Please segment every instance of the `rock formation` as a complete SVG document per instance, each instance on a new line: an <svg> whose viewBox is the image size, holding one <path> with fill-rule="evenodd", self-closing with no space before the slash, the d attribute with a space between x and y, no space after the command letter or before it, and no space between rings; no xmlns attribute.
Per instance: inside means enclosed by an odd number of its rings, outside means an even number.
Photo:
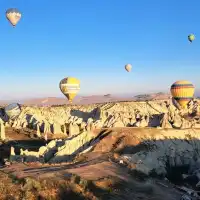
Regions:
<svg viewBox="0 0 200 200"><path fill-rule="evenodd" d="M87 130L91 125L96 128L129 127L138 127L142 128L147 127L176 128L182 129L185 128L198 127L198 124L200 124L200 114L198 118L188 119L187 117L183 117L183 115L194 116L194 115L198 116L199 112L199 106L198 101L194 100L189 103L187 112L183 114L173 106L173 104L169 102L158 101L138 102L111 103L90 105L81 107L82 106L64 107L23 107L22 113L21 113L19 118L14 121L9 121L10 126L17 129L25 128L29 128L35 130L39 136L45 133L62 134L72 136L80 133L80 131Z"/></svg>
<svg viewBox="0 0 200 200"><path fill-rule="evenodd" d="M4 122L0 117L0 140L5 140L6 139L5 132L5 126Z"/></svg>

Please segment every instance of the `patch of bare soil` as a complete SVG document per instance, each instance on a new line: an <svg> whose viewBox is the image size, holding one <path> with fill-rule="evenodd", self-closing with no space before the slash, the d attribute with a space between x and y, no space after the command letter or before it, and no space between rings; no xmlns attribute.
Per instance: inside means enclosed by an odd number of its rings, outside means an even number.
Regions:
<svg viewBox="0 0 200 200"><path fill-rule="evenodd" d="M103 135L107 136L102 139L99 143L97 143L93 150L93 152L100 152L104 153L109 152L117 152L121 151L121 150L131 146L131 147L135 147L141 142L139 139L146 135L155 135L161 130L159 130L155 128L136 128L130 127L132 128L119 128L105 129L97 130L96 134L98 135L99 133L103 131L104 132ZM137 151L139 150L138 148Z"/></svg>
<svg viewBox="0 0 200 200"><path fill-rule="evenodd" d="M58 194L57 187L61 187L63 183L70 183L68 187L71 193L81 194L84 199L100 199L105 200L109 199L130 200L148 199L161 200L159 199L167 200L180 199L181 194L172 187L169 183L159 184L160 181L155 180L148 183L144 178L137 176L133 175L129 169L124 166L114 162L108 157L111 155L103 155L97 154L96 157L94 152L93 154L88 154L86 160L78 162L74 164L70 164L54 165L55 166L37 164L33 163L28 165L29 164L14 164L9 167L1 169L1 171L7 174L10 174L18 180L24 179L30 177L34 179L37 177L37 180L43 181L51 183L55 182L59 186L52 186L54 193ZM59 200L66 199L61 197L57 198Z"/></svg>
<svg viewBox="0 0 200 200"><path fill-rule="evenodd" d="M86 198L82 195L82 189L74 184L66 181L53 181L46 179L48 180L37 180L29 178L21 179L16 178L16 177L11 174L8 174L1 171L0 174L0 199L3 200L39 200L37 199L46 200L55 200L66 199L82 200L88 198L86 193Z"/></svg>
<svg viewBox="0 0 200 200"><path fill-rule="evenodd" d="M36 131L31 129L27 128L18 129L10 127L7 127L6 130L6 136L8 139L9 140L13 140L18 141L23 140L38 139L37 134L36 136ZM48 137L49 140L60 138L62 139L68 137L61 134L50 134L49 132Z"/></svg>

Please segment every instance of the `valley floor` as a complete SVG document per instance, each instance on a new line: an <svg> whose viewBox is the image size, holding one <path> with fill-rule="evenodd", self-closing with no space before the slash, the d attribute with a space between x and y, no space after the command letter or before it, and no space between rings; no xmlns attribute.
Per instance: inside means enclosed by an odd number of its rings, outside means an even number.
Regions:
<svg viewBox="0 0 200 200"><path fill-rule="evenodd" d="M132 135L145 134L151 129L144 129L142 134L142 129L117 128L111 136L109 136L96 145L92 152L80 155L75 161L71 163L55 164L51 165L47 164L33 163L14 163L7 167L3 166L0 170L0 199L3 200L9 199L10 200L34 200L38 199L51 200L58 200L71 199L75 200L84 199L89 199L93 200L98 199L107 200L111 199L115 200L142 200L175 200L180 199L182 193L174 188L173 184L166 181L154 178L146 177L136 173L128 168L125 164L120 164L115 155L113 148L118 148L117 143L120 137L126 135L125 145L137 143L137 142ZM17 134L10 129L7 129L7 135L11 141L1 146L1 155L5 157L9 155L9 148L13 141L15 141L19 144L27 146L32 150L37 149L42 145L44 145L44 141L42 140L31 139L28 135L23 133ZM154 129L155 132L160 130ZM111 130L105 130L108 132Z"/></svg>

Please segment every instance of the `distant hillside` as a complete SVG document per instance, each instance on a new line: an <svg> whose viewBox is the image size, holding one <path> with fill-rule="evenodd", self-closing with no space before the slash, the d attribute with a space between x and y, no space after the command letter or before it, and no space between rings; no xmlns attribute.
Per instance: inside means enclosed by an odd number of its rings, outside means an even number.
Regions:
<svg viewBox="0 0 200 200"><path fill-rule="evenodd" d="M80 96L77 96L72 103L80 105L84 105L96 103L114 102L119 101L134 101L157 100L162 100L167 99L171 96L170 95L165 93L159 92L160 93L147 94L143 94L132 97L130 96L124 95L113 95L109 94L103 95ZM21 104L33 106L33 105L38 106L45 106L60 105L69 104L67 98L52 97L49 97L45 98L36 98L24 100L2 101L0 101L0 105L8 104L14 102L20 103Z"/></svg>
<svg viewBox="0 0 200 200"><path fill-rule="evenodd" d="M109 94L110 95L100 95L84 96L80 96L75 98L73 102L75 104L83 105L97 103L111 102L118 101L122 101L131 100L134 98L126 98L115 96L113 96ZM22 104L27 105L34 105L43 106L60 105L69 104L67 98L49 97L46 98L30 99L23 101L22 100Z"/></svg>
<svg viewBox="0 0 200 200"><path fill-rule="evenodd" d="M135 100L162 100L169 99L171 95L166 93L160 92L158 93L147 94L143 94L135 96L134 95Z"/></svg>
<svg viewBox="0 0 200 200"><path fill-rule="evenodd" d="M30 105L45 106L58 105L67 104L67 99L65 98L52 97L49 97L45 98L38 98L25 100L23 101L22 99L21 103L25 105Z"/></svg>

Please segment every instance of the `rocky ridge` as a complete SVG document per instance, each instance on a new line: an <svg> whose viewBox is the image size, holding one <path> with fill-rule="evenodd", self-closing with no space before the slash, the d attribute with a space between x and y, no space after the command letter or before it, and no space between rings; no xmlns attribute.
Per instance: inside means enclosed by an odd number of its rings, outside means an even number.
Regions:
<svg viewBox="0 0 200 200"><path fill-rule="evenodd" d="M131 169L139 171L148 176L154 174L165 177L169 177L170 172L173 168L186 166L187 170L181 171L180 175L184 181L188 181L191 177L195 177L195 187L199 187L199 167L199 156L200 150L199 135L199 105L197 100L190 102L186 110L178 110L171 102L161 101L132 102L116 103L96 104L85 106L40 107L23 107L22 112L16 121L1 122L2 126L12 127L16 129L31 129L35 131L38 137L43 137L47 134L63 134L67 139L60 139L52 140L45 146L40 147L39 151L29 151L26 149L21 149L19 155L16 155L14 147L11 147L10 162L36 162L52 164L66 162L72 162L78 155L93 151L99 151L103 153L113 153L115 160L121 164L126 165ZM126 135L125 129L130 128L132 134ZM122 130L120 134L114 131L120 128ZM104 146L105 149L101 149L104 141L108 141Z"/></svg>

